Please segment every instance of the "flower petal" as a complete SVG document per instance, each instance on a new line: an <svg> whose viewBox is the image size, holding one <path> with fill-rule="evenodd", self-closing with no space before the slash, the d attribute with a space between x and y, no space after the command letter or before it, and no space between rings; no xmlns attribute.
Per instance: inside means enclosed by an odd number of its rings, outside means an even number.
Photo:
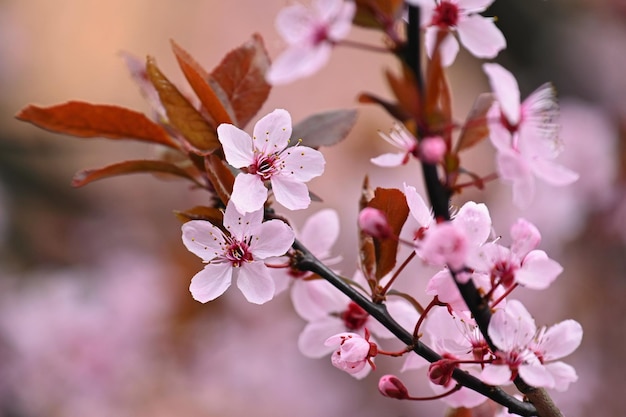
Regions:
<svg viewBox="0 0 626 417"><path fill-rule="evenodd" d="M206 221L198 220L192 220L182 225L182 239L184 244L188 250L205 261L209 261L215 258L222 251L221 246L224 241L224 236L221 230L210 223Z"/></svg>
<svg viewBox="0 0 626 417"><path fill-rule="evenodd" d="M329 283L322 279L308 281L296 280L293 285L291 295L292 303L297 314L304 319L308 321L316 321L325 319L332 313L345 309L349 302L348 298ZM343 332L345 329L341 327Z"/></svg>
<svg viewBox="0 0 626 417"><path fill-rule="evenodd" d="M507 385L511 383L511 371L507 365L501 365L487 364L483 370L480 375L480 379L484 382L488 384L496 386L501 385Z"/></svg>
<svg viewBox="0 0 626 417"><path fill-rule="evenodd" d="M325 346L324 342L333 335L345 331L345 327L341 321L331 317L328 317L321 320L309 323L303 330L300 335L298 341L298 347L303 355L312 358L320 358L330 353L334 350L334 346Z"/></svg>
<svg viewBox="0 0 626 417"><path fill-rule="evenodd" d="M330 250L339 237L340 227L339 217L336 211L332 209L323 209L310 216L306 221L300 233L300 239L317 258L321 260L330 256Z"/></svg>
<svg viewBox="0 0 626 417"><path fill-rule="evenodd" d="M519 374L522 379L528 384L535 387L541 387L550 388L554 387L554 378L545 366L538 363L536 364L524 364L520 365L519 370Z"/></svg>
<svg viewBox="0 0 626 417"><path fill-rule="evenodd" d="M272 299L275 293L275 289L274 282L263 262L249 262L241 265L237 280L237 286L249 302L257 304L262 304Z"/></svg>
<svg viewBox="0 0 626 417"><path fill-rule="evenodd" d="M406 183L403 184L406 199L410 210L411 215L412 215L421 227L427 227L433 222L433 217L429 208L426 204L424 200L418 192L417 192L415 187L406 185Z"/></svg>
<svg viewBox="0 0 626 417"><path fill-rule="evenodd" d="M301 182L293 181L287 177L281 176L275 176L271 178L272 189L276 200L285 207L291 210L305 209L309 206L311 201L307 186Z"/></svg>
<svg viewBox="0 0 626 417"><path fill-rule="evenodd" d="M448 33L441 42L440 47L441 64L445 67L449 66L454 62L459 50L459 46L458 42L452 33ZM437 34L439 30L437 27L430 27L426 29L425 36L425 40L428 56L432 58L433 53L436 46Z"/></svg>
<svg viewBox="0 0 626 417"><path fill-rule="evenodd" d="M239 173L235 179L231 200L239 212L243 214L250 212L256 212L262 208L267 198L267 190L264 185L262 180L258 175Z"/></svg>
<svg viewBox="0 0 626 417"><path fill-rule="evenodd" d="M262 151L266 155L281 151L287 146L292 132L292 124L290 115L285 109L276 109L262 118L255 124L253 135L253 140L255 148Z"/></svg>
<svg viewBox="0 0 626 417"><path fill-rule="evenodd" d="M272 64L266 75L266 80L273 85L287 84L300 78L304 78L313 74L319 70L329 61L332 50L331 44L325 42L315 46L300 46L296 45L289 48L276 58Z"/></svg>
<svg viewBox="0 0 626 417"><path fill-rule="evenodd" d="M370 159L371 162L376 165L382 167L396 167L404 164L407 159L408 154L403 152L399 153L387 153Z"/></svg>
<svg viewBox="0 0 626 417"><path fill-rule="evenodd" d="M502 111L505 116L512 125L516 125L519 123L521 114L520 93L518 83L511 73L498 64L492 63L485 63L482 68L487 75L492 89L500 105Z"/></svg>
<svg viewBox="0 0 626 417"><path fill-rule="evenodd" d="M280 172L281 175L284 175L295 181L306 182L322 174L324 170L325 160L322 153L314 149L304 146L294 146L284 151L282 161L284 165Z"/></svg>
<svg viewBox="0 0 626 417"><path fill-rule="evenodd" d="M470 245L478 246L485 242L491 233L492 229L492 224L489 212L487 206L481 203L479 204L468 200L461 208L455 217L453 221L458 226L463 229L469 241Z"/></svg>
<svg viewBox="0 0 626 417"><path fill-rule="evenodd" d="M224 154L227 162L232 166L236 168L248 167L254 161L253 152L252 139L247 133L231 124L221 123L217 129L218 138L223 147Z"/></svg>
<svg viewBox="0 0 626 417"><path fill-rule="evenodd" d="M546 159L534 159L531 164L531 167L535 175L550 184L557 186L569 185L579 179L579 174L563 166Z"/></svg>
<svg viewBox="0 0 626 417"><path fill-rule="evenodd" d="M554 384L553 388L558 391L562 392L566 391L571 383L577 381L578 377L574 368L568 364L558 361L560 362L550 363L545 365L545 367L550 373L554 379Z"/></svg>
<svg viewBox="0 0 626 417"><path fill-rule="evenodd" d="M228 289L231 284L232 278L232 267L230 263L225 262L206 265L204 269L196 274L192 279L189 289L194 299L200 302L205 303L214 299L220 296Z"/></svg>
<svg viewBox="0 0 626 417"><path fill-rule="evenodd" d="M547 288L557 277L563 271L563 267L557 262L547 257L544 251L537 250L533 250L525 257L521 268L515 274L515 281L529 288L539 290Z"/></svg>
<svg viewBox="0 0 626 417"><path fill-rule="evenodd" d="M581 343L583 335L583 330L581 325L577 321L569 319L556 324L548 328L541 338L539 347L541 350L545 361L549 361L559 359L570 354L578 348Z"/></svg>
<svg viewBox="0 0 626 417"><path fill-rule="evenodd" d="M459 36L461 42L468 51L478 58L494 58L502 50L506 47L506 41L502 33L495 24L492 18L488 18L477 14L464 17L458 24L457 29Z"/></svg>
<svg viewBox="0 0 626 417"><path fill-rule="evenodd" d="M308 8L301 4L294 4L280 10L276 16L275 27L279 33L288 44L296 44L307 41L310 36L315 23L314 16Z"/></svg>
<svg viewBox="0 0 626 417"><path fill-rule="evenodd" d="M286 253L294 242L295 234L293 230L284 222L280 220L271 220L263 223L255 229L253 239L250 245L250 250L256 259L264 259L273 256L280 256Z"/></svg>
<svg viewBox="0 0 626 417"><path fill-rule="evenodd" d="M224 215L223 224L230 234L240 242L252 234L256 228L260 226L263 219L263 213L261 209L243 214L241 214L237 209L232 198L227 205Z"/></svg>

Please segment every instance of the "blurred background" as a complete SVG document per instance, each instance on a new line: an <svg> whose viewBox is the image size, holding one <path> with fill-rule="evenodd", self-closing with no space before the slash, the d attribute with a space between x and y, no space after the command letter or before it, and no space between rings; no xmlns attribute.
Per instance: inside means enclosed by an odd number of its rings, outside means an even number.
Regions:
<svg viewBox="0 0 626 417"><path fill-rule="evenodd" d="M0 0L0 361L0 415L15 417L58 416L315 416L444 415L442 402L411 403L382 398L377 392L377 377L397 369L396 362L380 360L380 370L360 382L332 367L328 358L316 360L301 356L295 341L305 324L294 312L286 292L264 306L248 305L235 288L208 305L193 301L188 291L189 280L203 265L181 245L179 222L171 212L206 203L206 196L179 182L140 175L114 178L74 190L69 184L74 172L127 159L149 157L156 151L146 144L98 139L86 141L47 133L13 118L26 104L50 105L72 100L114 104L149 112L119 53L154 56L163 72L184 91L190 92L170 50L170 38L188 50L206 69L212 69L229 50L245 42L253 32L261 33L272 58L285 47L273 26L275 15L291 1L123 0ZM576 367L580 380L554 398L567 416L621 416L626 326L621 319L626 313L626 205L623 137L626 117L626 48L626 2L622 0L529 0L522 2L498 1L485 14L495 16L510 45L496 60L516 74L524 97L546 81L552 81L559 92L565 149L560 161L581 174L578 184L563 189L540 187L533 206L522 213L511 208L510 187L497 182L461 195L454 204L470 199L488 202L496 232L506 236L511 222L521 215L536 223L543 234L542 248L566 270L546 292L518 291L541 326L572 318L582 323L586 333L581 347L565 361ZM342 233L332 253L343 256L340 268L348 277L356 267L356 207L365 173L373 186L401 188L404 181L421 189L420 169L414 162L393 171L373 166L368 159L391 150L375 131L388 131L392 121L380 108L356 104L356 96L366 90L390 98L382 70L399 68L390 57L342 47L335 50L330 64L313 77L273 89L259 117L277 107L286 108L296 122L315 112L339 108L358 108L359 121L346 141L324 151L327 162L325 175L310 182L310 188L324 200L303 213L284 213L300 227L309 214L326 207L338 210ZM462 51L450 71L456 118L462 121L476 95L489 89L479 61ZM472 150L466 163L481 175L493 171L493 154L487 142ZM433 271L417 266L398 284L419 295ZM414 371L401 377L416 395L431 395L422 373ZM349 38L380 45L379 33L354 28Z"/></svg>

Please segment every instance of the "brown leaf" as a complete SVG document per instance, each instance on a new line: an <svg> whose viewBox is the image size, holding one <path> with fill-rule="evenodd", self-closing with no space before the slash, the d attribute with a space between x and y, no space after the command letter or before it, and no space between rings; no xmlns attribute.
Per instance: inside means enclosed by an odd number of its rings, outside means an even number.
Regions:
<svg viewBox="0 0 626 417"><path fill-rule="evenodd" d="M405 65L403 68L403 77L398 77L389 71L384 72L391 89L398 101L398 106L405 112L415 118L419 118L420 102L419 90L413 74Z"/></svg>
<svg viewBox="0 0 626 417"><path fill-rule="evenodd" d="M375 279L376 271L376 258L374 240L371 236L366 234L359 230L359 256L361 269L364 275L369 282ZM373 197L374 196L369 184L369 178L365 176L362 187L361 197L359 203L359 212L366 207Z"/></svg>
<svg viewBox="0 0 626 417"><path fill-rule="evenodd" d="M148 57L146 67L148 76L158 92L161 102L166 110L169 121L187 140L196 149L205 153L210 153L219 148L220 144L217 138L216 131L193 106L165 76L158 68L155 61L152 57Z"/></svg>
<svg viewBox="0 0 626 417"><path fill-rule="evenodd" d="M173 164L167 162L155 160L129 160L110 165L100 168L83 170L76 173L72 181L72 186L76 187L80 187L92 182L102 179L117 176L136 173L161 173L174 175L188 179L201 186L197 179L192 176L186 171Z"/></svg>
<svg viewBox="0 0 626 417"><path fill-rule="evenodd" d="M29 122L41 128L58 133L62 133L85 138L102 137L113 139L133 139L160 144L179 149L179 144L167 134L164 128L152 121L143 114L129 109L112 105L102 105L76 101L65 103L48 107L41 107L30 105L21 110L16 116L19 120Z"/></svg>
<svg viewBox="0 0 626 417"><path fill-rule="evenodd" d="M484 139L489 136L489 129L487 123L486 115L494 100L494 97L492 93L483 93L477 97L468 115L465 123L460 133L456 148L456 152L472 147Z"/></svg>
<svg viewBox="0 0 626 417"><path fill-rule="evenodd" d="M301 139L303 145L317 149L321 146L330 146L338 143L346 137L356 122L357 114L356 110L335 110L315 114L296 124L293 128L291 144L294 145Z"/></svg>
<svg viewBox="0 0 626 417"><path fill-rule="evenodd" d="M233 123L223 104L209 84L209 75L195 60L189 53L172 40L171 41L172 48L183 73L192 88L198 97L204 108L211 117L215 127L222 123Z"/></svg>
<svg viewBox="0 0 626 417"><path fill-rule="evenodd" d="M376 188L374 194L374 198L366 205L382 211L387 216L388 222L395 235L399 235L404 224L409 214L409 210L404 193L397 189ZM396 263L398 241L394 239L379 239L375 238L374 241L376 252L376 278L379 280L392 270Z"/></svg>
<svg viewBox="0 0 626 417"><path fill-rule="evenodd" d="M390 102L386 100L369 93L361 93L357 99L359 103L370 104L377 104L384 108L393 118L402 122L405 122L411 119L410 115L400 108L398 104Z"/></svg>
<svg viewBox="0 0 626 417"><path fill-rule="evenodd" d="M226 206L231 196L233 188L235 177L233 173L223 161L215 155L209 155L205 160L206 172L217 194L224 205Z"/></svg>
<svg viewBox="0 0 626 417"><path fill-rule="evenodd" d="M183 223L192 220L203 220L208 221L217 226L217 227L221 227L223 220L223 212L217 208L202 206L196 206L192 208L184 211L174 211L174 213L179 220Z"/></svg>
<svg viewBox="0 0 626 417"><path fill-rule="evenodd" d="M271 87L265 80L265 74L270 65L270 60L260 35L255 33L250 40L227 54L217 67L210 74L212 80L219 85L234 110L235 120L238 127L243 128L260 109L268 97Z"/></svg>
<svg viewBox="0 0 626 417"><path fill-rule="evenodd" d="M404 3L402 0L356 0L357 11L354 20L354 24L362 27L371 28L380 28L384 29L391 22L395 22L402 12Z"/></svg>
<svg viewBox="0 0 626 417"><path fill-rule="evenodd" d="M426 85L424 109L424 117L430 129L431 133L440 133L449 145L451 141L451 125L452 119L451 98L449 88L449 84L443 67L441 63L440 45L446 34L445 32L439 31L437 35L436 46L432 57L428 62L426 74Z"/></svg>

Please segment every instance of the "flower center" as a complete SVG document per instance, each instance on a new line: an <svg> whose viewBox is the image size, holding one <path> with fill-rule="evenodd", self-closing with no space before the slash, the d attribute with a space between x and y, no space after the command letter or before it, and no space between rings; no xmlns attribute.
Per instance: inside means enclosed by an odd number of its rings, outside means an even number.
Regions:
<svg viewBox="0 0 626 417"><path fill-rule="evenodd" d="M247 262L253 261L253 256L249 250L249 246L244 242L239 242L233 239L225 248L224 253L224 257L231 263L233 267L239 267L242 263Z"/></svg>
<svg viewBox="0 0 626 417"><path fill-rule="evenodd" d="M436 7L434 11L432 23L433 26L438 26L442 28L453 27L457 25L459 18L459 9L457 5L448 1L441 1Z"/></svg>
<svg viewBox="0 0 626 417"><path fill-rule="evenodd" d="M276 173L280 170L279 164L280 160L279 155L276 153L267 155L263 154L259 154L255 155L255 159L253 163L248 168L249 173L258 175L264 180L268 180Z"/></svg>
<svg viewBox="0 0 626 417"><path fill-rule="evenodd" d="M366 311L354 302L351 301L349 304L347 309L341 313L340 318L343 320L344 324L348 330L355 331L363 328L368 319L369 315Z"/></svg>
<svg viewBox="0 0 626 417"><path fill-rule="evenodd" d="M506 288L510 288L514 284L515 278L515 271L518 269L508 261L501 261L496 263L493 267L491 271L491 276L492 282L495 282L496 278L499 278L499 282Z"/></svg>

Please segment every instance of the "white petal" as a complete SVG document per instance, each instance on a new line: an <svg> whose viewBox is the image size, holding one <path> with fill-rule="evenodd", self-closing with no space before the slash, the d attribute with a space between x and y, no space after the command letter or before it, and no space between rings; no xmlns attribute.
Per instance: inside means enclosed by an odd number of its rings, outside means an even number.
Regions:
<svg viewBox="0 0 626 417"><path fill-rule="evenodd" d="M252 303L258 304L262 304L272 299L275 293L275 289L274 282L263 262L249 262L241 265L237 281L237 285L247 300Z"/></svg>
<svg viewBox="0 0 626 417"><path fill-rule="evenodd" d="M228 232L239 241L243 241L246 237L250 236L257 227L260 226L263 219L263 212L261 209L243 214L238 211L232 198L227 205L224 215L223 223Z"/></svg>
<svg viewBox="0 0 626 417"><path fill-rule="evenodd" d="M271 178L272 189L276 200L285 207L292 210L306 209L310 204L311 200L309 195L307 186L303 183L289 180L287 177L279 176L275 176Z"/></svg>
<svg viewBox="0 0 626 417"><path fill-rule="evenodd" d="M578 377L574 368L571 366L562 362L556 362L545 365L545 367L550 373L554 379L554 384L553 388L558 391L562 392L566 391L571 383L577 381Z"/></svg>
<svg viewBox="0 0 626 417"><path fill-rule="evenodd" d="M502 32L498 29L493 20L476 14L468 16L460 21L457 27L458 34L461 42L470 53L479 58L494 58L502 50L506 47L506 41Z"/></svg>
<svg viewBox="0 0 626 417"><path fill-rule="evenodd" d="M329 256L332 247L339 237L340 226L339 217L336 211L332 209L324 209L310 216L306 221L300 233L300 239L316 257L324 259Z"/></svg>
<svg viewBox="0 0 626 417"><path fill-rule="evenodd" d="M309 9L301 4L294 4L280 10L276 17L275 27L279 33L288 44L295 44L303 42L307 42L314 29L315 21L314 16Z"/></svg>
<svg viewBox="0 0 626 417"><path fill-rule="evenodd" d="M499 175L505 180L513 182L513 201L516 206L522 208L528 207L532 201L535 193L535 180L526 161L520 155L513 151L508 152L499 152L496 159Z"/></svg>
<svg viewBox="0 0 626 417"><path fill-rule="evenodd" d="M459 7L466 11L481 12L487 9L495 0L458 0L457 3Z"/></svg>
<svg viewBox="0 0 626 417"><path fill-rule="evenodd" d="M314 149L304 146L295 146L285 150L282 154L282 161L284 165L279 175L284 175L295 181L306 182L322 174L324 170L325 160L322 153Z"/></svg>
<svg viewBox="0 0 626 417"><path fill-rule="evenodd" d="M518 83L511 73L498 64L490 63L484 63L483 69L487 75L492 89L501 107L502 111L508 120L513 126L519 123L521 114L520 93Z"/></svg>
<svg viewBox="0 0 626 417"><path fill-rule="evenodd" d="M325 346L324 342L333 335L346 331L341 321L335 318L328 317L322 320L308 323L301 333L298 340L298 346L302 354L311 358L320 358L330 353L334 350L334 346Z"/></svg>
<svg viewBox="0 0 626 417"><path fill-rule="evenodd" d="M221 230L210 223L206 221L196 220L192 220L182 225L182 239L184 244L188 250L205 261L209 261L215 258L218 254L222 252L220 245L224 242L224 236Z"/></svg>
<svg viewBox="0 0 626 417"><path fill-rule="evenodd" d="M255 259L265 259L272 256L280 256L286 253L293 243L295 238L293 230L284 222L280 220L271 220L263 223L255 229L255 235L251 238L253 239L250 246L250 250L253 254Z"/></svg>
<svg viewBox="0 0 626 417"><path fill-rule="evenodd" d="M522 268L515 273L515 280L519 283L531 289L535 289L539 290L547 288L557 277L563 270L562 266L557 262L545 256L539 256L543 251L533 250L525 258L523 262Z"/></svg>
<svg viewBox="0 0 626 417"><path fill-rule="evenodd" d="M327 35L330 40L337 41L346 37L349 33L352 27L352 21L356 11L356 4L352 1L339 1L333 0L337 3L341 5L339 9L335 11L331 17L332 19L327 30Z"/></svg>
<svg viewBox="0 0 626 417"><path fill-rule="evenodd" d="M543 354L544 360L549 361L562 358L570 354L578 348L581 343L583 335L583 330L581 325L574 320L569 319L556 324L547 329L540 341L540 348Z"/></svg>
<svg viewBox="0 0 626 417"><path fill-rule="evenodd" d="M522 379L528 384L535 387L539 387L552 388L555 382L554 378L550 372L543 365L539 364L524 364L519 366L519 374Z"/></svg>
<svg viewBox="0 0 626 417"><path fill-rule="evenodd" d="M239 212L243 214L250 212L255 212L261 209L267 199L267 190L264 185L262 180L258 175L239 173L235 179L231 200Z"/></svg>
<svg viewBox="0 0 626 417"><path fill-rule="evenodd" d="M236 168L248 167L254 161L253 154L252 139L246 132L230 124L223 123L218 126L217 130L218 138L223 147L226 160L230 165Z"/></svg>
<svg viewBox="0 0 626 417"><path fill-rule="evenodd" d="M396 167L402 165L407 159L407 153L400 152L402 153L387 153L371 159L369 160L374 164L381 167Z"/></svg>
<svg viewBox="0 0 626 417"><path fill-rule="evenodd" d="M276 109L260 119L255 125L253 133L253 142L255 148L263 151L266 155L281 151L286 147L292 132L292 124L290 115L285 109Z"/></svg>
<svg viewBox="0 0 626 417"><path fill-rule="evenodd" d="M270 84L275 85L287 84L301 78L307 77L313 74L322 68L329 61L332 50L331 44L325 42L315 46L293 46L286 50L279 56L275 59L266 75L266 79Z"/></svg>
<svg viewBox="0 0 626 417"><path fill-rule="evenodd" d="M496 386L501 385L507 385L511 383L511 371L507 365L499 365L487 364L483 370L480 375L480 379L484 382L488 384Z"/></svg>
<svg viewBox="0 0 626 417"><path fill-rule="evenodd" d="M430 210L427 206L424 200L421 196L416 190L414 186L409 186L403 183L406 200L410 210L411 215L413 216L421 227L427 227L433 222L433 217Z"/></svg>
<svg viewBox="0 0 626 417"><path fill-rule="evenodd" d="M491 233L492 228L492 224L489 212L487 206L481 203L480 204L470 201L464 204L454 218L453 222L463 229L470 242L470 245L478 246L485 242Z"/></svg>
<svg viewBox="0 0 626 417"><path fill-rule="evenodd" d="M329 314L344 310L349 303L349 299L328 282L322 279L308 281L296 280L292 286L291 299L295 310L299 316L308 321L316 321L328 317ZM343 326L341 331L345 330Z"/></svg>
<svg viewBox="0 0 626 417"><path fill-rule="evenodd" d="M196 274L192 279L189 289L194 299L200 302L205 303L214 299L220 296L228 289L231 284L232 276L232 267L230 263L224 263L210 264L206 265L204 269Z"/></svg>

